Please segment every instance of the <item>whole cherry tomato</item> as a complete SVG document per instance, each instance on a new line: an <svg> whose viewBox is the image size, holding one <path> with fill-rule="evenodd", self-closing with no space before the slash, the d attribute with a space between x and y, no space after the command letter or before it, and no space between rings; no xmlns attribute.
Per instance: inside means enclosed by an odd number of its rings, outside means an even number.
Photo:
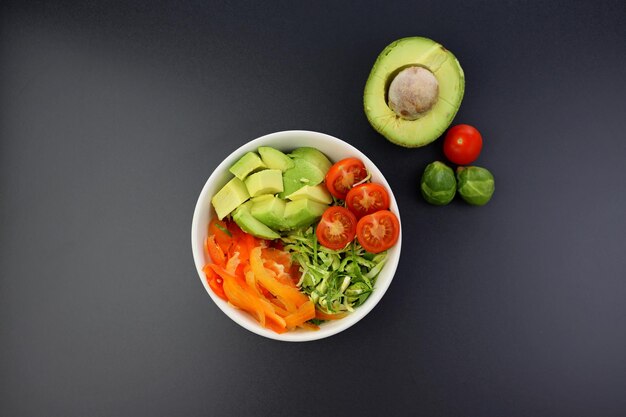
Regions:
<svg viewBox="0 0 626 417"><path fill-rule="evenodd" d="M468 165L477 159L481 151L483 142L480 132L475 128L469 125L463 124L455 126L448 130L444 140L443 151L448 160L458 165Z"/></svg>

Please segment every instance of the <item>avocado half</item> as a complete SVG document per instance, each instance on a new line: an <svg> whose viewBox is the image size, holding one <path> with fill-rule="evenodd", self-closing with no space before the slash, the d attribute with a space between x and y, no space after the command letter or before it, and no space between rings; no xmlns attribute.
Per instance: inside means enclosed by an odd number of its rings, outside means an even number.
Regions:
<svg viewBox="0 0 626 417"><path fill-rule="evenodd" d="M367 117L373 128L393 143L406 147L420 147L430 143L442 135L454 119L463 98L465 86L464 72L455 56L440 44L430 39L422 37L408 37L393 42L382 51L375 62L365 86L364 95L364 109Z"/></svg>

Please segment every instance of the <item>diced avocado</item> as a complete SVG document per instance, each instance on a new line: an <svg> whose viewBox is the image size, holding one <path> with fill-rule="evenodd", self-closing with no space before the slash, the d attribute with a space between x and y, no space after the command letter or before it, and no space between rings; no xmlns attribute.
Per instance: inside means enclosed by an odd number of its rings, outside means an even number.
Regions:
<svg viewBox="0 0 626 417"><path fill-rule="evenodd" d="M451 52L435 41L421 37L411 37L394 41L381 52L373 66L364 90L364 109L367 117L373 128L395 144L407 147L417 147L426 145L441 136L453 120L460 106L464 93L465 82L464 73L458 61Z"/></svg>
<svg viewBox="0 0 626 417"><path fill-rule="evenodd" d="M261 200L254 201L250 209L251 215L270 228L280 230L284 229L285 223L284 213L286 204L285 201L274 196L269 196L269 198L265 198Z"/></svg>
<svg viewBox="0 0 626 417"><path fill-rule="evenodd" d="M284 172L288 169L293 167L294 165L293 161L286 155L282 152L274 148L270 147L259 147L258 150L264 164L270 169L278 169Z"/></svg>
<svg viewBox="0 0 626 417"><path fill-rule="evenodd" d="M251 198L250 201L252 201L254 203L261 202L265 200L273 198L275 196L272 194L263 194Z"/></svg>
<svg viewBox="0 0 626 417"><path fill-rule="evenodd" d="M328 191L324 185L320 184L319 185L313 186L306 185L286 197L288 199L293 200L297 200L302 198L306 198L319 203L326 204L330 204L333 200L331 195Z"/></svg>
<svg viewBox="0 0 626 417"><path fill-rule="evenodd" d="M247 202L236 209L233 215L233 219L240 228L245 232L259 238L271 240L278 239L280 235L252 216L250 210L251 202Z"/></svg>
<svg viewBox="0 0 626 417"><path fill-rule="evenodd" d="M285 198L286 195L290 195L301 188L306 185L313 186L320 184L324 180L325 174L320 168L304 159L298 158L293 158L294 167L284 172L283 176L284 192L279 195L281 198Z"/></svg>
<svg viewBox="0 0 626 417"><path fill-rule="evenodd" d="M325 175L332 165L329 159L320 151L314 148L310 147L300 147L291 152L290 155L294 159L298 158L303 159L319 168Z"/></svg>
<svg viewBox="0 0 626 417"><path fill-rule="evenodd" d="M304 198L298 200L287 202L285 206L284 217L283 223L285 228L291 229L294 228L308 226L318 219L329 206Z"/></svg>
<svg viewBox="0 0 626 417"><path fill-rule="evenodd" d="M243 203L250 197L246 186L241 180L236 177L232 179L215 194L211 200L219 219L221 220Z"/></svg>
<svg viewBox="0 0 626 417"><path fill-rule="evenodd" d="M243 181L248 175L252 173L266 168L265 164L257 154L253 152L248 152L237 161L229 170L230 172L238 178Z"/></svg>
<svg viewBox="0 0 626 417"><path fill-rule="evenodd" d="M275 169L268 169L257 172L251 175L245 180L245 184L251 197L255 197L264 194L275 194L283 191L282 171Z"/></svg>

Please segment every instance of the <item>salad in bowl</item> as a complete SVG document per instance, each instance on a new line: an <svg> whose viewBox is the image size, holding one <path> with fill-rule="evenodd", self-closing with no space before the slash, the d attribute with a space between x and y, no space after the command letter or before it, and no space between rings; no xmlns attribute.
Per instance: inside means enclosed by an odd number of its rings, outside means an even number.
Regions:
<svg viewBox="0 0 626 417"><path fill-rule="evenodd" d="M366 315L380 300L392 281L400 257L401 225L397 204L387 181L369 158L352 146L332 136L310 131L286 131L267 135L251 141L236 150L217 167L206 183L198 199L192 222L192 250L197 271L207 292L222 311L243 327L262 336L284 341L308 341L330 336L348 328Z"/></svg>

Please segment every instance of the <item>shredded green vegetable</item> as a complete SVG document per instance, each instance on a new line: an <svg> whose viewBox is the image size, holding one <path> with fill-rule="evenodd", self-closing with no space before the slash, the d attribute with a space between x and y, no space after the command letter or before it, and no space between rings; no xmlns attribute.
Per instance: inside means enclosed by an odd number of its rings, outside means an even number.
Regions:
<svg viewBox="0 0 626 417"><path fill-rule="evenodd" d="M282 238L285 250L290 252L294 260L299 263L302 274L298 287L309 296L320 310L330 314L345 312L351 312L365 301L374 289L376 279L383 267L387 256L387 251L377 254L367 253L356 240L340 250L332 250L318 244L316 233L312 226L307 229L296 231Z"/></svg>

